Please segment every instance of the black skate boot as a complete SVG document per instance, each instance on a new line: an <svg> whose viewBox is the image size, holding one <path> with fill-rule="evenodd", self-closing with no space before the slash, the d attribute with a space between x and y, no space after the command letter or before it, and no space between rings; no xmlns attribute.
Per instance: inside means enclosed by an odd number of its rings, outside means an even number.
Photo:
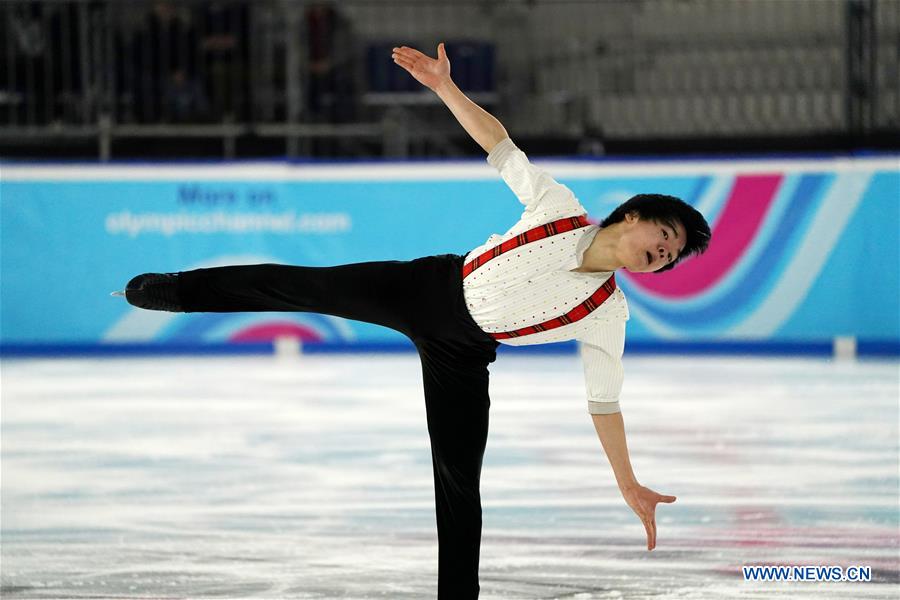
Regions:
<svg viewBox="0 0 900 600"><path fill-rule="evenodd" d="M177 273L162 274L158 273L145 273L135 277L126 285L125 296L128 302L134 306L144 309L151 310L174 312L184 312L177 291Z"/></svg>

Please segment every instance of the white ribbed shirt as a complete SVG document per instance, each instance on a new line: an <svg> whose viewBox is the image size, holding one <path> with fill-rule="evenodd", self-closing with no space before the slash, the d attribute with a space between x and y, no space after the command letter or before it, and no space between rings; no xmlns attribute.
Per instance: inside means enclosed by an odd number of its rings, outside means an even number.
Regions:
<svg viewBox="0 0 900 600"><path fill-rule="evenodd" d="M463 282L465 300L473 319L485 332L495 333L513 330L543 322L560 316L582 303L611 276L612 272L572 272L581 265L584 253L599 230L598 226L592 225L520 246L489 261L466 277ZM550 330L500 341L512 345L529 345L578 339L583 363L589 412L593 414L609 414L619 412L618 402L623 380L622 356L624 347L625 323L629 316L625 295L618 288L601 306L579 321ZM569 189L529 162L525 154L508 138L492 148L487 160L497 170L525 208L520 220L504 234L494 234L467 255L466 262L509 239L534 227L563 218L582 215L587 212Z"/></svg>

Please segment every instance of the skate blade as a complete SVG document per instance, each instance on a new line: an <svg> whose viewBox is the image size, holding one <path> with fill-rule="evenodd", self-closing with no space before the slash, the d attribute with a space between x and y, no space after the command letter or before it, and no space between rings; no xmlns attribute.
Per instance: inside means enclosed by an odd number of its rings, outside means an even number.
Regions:
<svg viewBox="0 0 900 600"><path fill-rule="evenodd" d="M125 291L114 291L109 295L113 296L118 297L125 297L126 295Z"/></svg>

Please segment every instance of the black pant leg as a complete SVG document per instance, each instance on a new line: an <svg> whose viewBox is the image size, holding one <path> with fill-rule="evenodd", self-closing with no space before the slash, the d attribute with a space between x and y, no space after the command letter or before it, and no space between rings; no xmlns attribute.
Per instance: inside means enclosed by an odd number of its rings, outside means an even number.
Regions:
<svg viewBox="0 0 900 600"><path fill-rule="evenodd" d="M489 375L487 365L494 357L486 355L460 355L440 342L418 342L418 346L422 364L427 420L432 452L439 547L438 596L440 600L465 600L479 597L478 575L482 521L480 490L480 476L488 432L490 401L488 391Z"/></svg>
<svg viewBox="0 0 900 600"><path fill-rule="evenodd" d="M417 262L382 261L327 267L309 267L268 264L220 267L181 272L178 279L178 291L181 302L186 312L258 312L265 311L316 312L386 326L409 335L410 327L422 314L416 308L416 298L422 294L416 285Z"/></svg>
<svg viewBox="0 0 900 600"><path fill-rule="evenodd" d="M388 261L320 268L265 265L224 267L183 272L179 277L179 296L186 312L293 311L321 313L388 326L408 335L417 346L422 364L428 428L432 450L439 549L439 600L463 600L479 597L478 573L482 522L480 495L480 475L487 437L490 400L488 364L494 360L497 343L478 328L465 308L461 279L462 256L447 255L406 262Z"/></svg>

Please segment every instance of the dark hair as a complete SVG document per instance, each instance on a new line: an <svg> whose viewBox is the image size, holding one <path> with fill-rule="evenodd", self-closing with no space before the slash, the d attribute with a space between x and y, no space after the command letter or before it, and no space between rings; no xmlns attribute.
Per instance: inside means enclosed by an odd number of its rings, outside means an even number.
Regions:
<svg viewBox="0 0 900 600"><path fill-rule="evenodd" d="M660 194L638 194L617 207L614 211L601 222L600 226L605 227L624 220L627 213L635 212L643 220L648 220L668 225L674 229L677 221L684 226L687 238L684 248L676 260L655 271L659 273L673 268L684 259L691 255L703 253L707 249L711 236L709 225L701 213L677 197Z"/></svg>

